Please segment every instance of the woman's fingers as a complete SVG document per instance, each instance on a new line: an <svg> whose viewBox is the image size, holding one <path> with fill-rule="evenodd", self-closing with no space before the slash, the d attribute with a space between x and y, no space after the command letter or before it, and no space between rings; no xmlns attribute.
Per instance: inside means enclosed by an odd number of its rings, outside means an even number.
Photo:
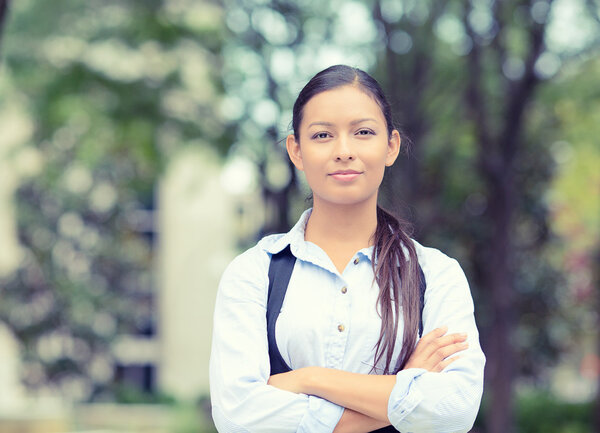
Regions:
<svg viewBox="0 0 600 433"><path fill-rule="evenodd" d="M433 339L429 339L424 341L420 351L422 354L428 357L441 352L445 352L446 348L450 347L456 344L459 344L467 340L467 335L463 333L456 333L438 337Z"/></svg>
<svg viewBox="0 0 600 433"><path fill-rule="evenodd" d="M442 326L444 327L437 328L430 332L424 335L419 341L415 349L415 353L427 353L427 355L438 348L437 341L444 336L447 331L447 326Z"/></svg>
<svg viewBox="0 0 600 433"><path fill-rule="evenodd" d="M467 338L467 334L461 333L456 333L445 335L448 327L444 326L434 330L423 336L419 342L413 354L407 363L406 368L417 367L426 369L430 371L442 371L445 367L458 358L451 356L468 348Z"/></svg>
<svg viewBox="0 0 600 433"><path fill-rule="evenodd" d="M460 358L460 356L453 356L455 357L448 358L443 361L439 363L433 371L437 372L441 372L442 371L449 365L453 362Z"/></svg>
<svg viewBox="0 0 600 433"><path fill-rule="evenodd" d="M468 334L460 333L456 333L445 335L448 329L445 325L444 327L437 328L425 335L420 339L419 344L425 346L432 344L445 345L465 340Z"/></svg>
<svg viewBox="0 0 600 433"><path fill-rule="evenodd" d="M443 360L456 353L464 350L468 348L468 342L460 342L445 346L437 351L436 354L441 362Z"/></svg>
<svg viewBox="0 0 600 433"><path fill-rule="evenodd" d="M445 335L448 331L448 327L447 326L444 326L437 328L426 334L420 340L426 343L430 342Z"/></svg>

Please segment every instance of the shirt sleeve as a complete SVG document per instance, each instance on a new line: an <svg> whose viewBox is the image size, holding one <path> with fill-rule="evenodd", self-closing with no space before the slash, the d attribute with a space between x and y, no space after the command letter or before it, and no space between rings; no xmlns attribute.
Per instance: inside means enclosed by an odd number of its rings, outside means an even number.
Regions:
<svg viewBox="0 0 600 433"><path fill-rule="evenodd" d="M284 391L267 384L270 372L266 326L266 308L269 256L257 246L237 257L226 269L219 285L214 314L213 332L209 378L213 420L219 432L305 432L328 433L333 431L343 413L343 408L318 397Z"/></svg>
<svg viewBox="0 0 600 433"><path fill-rule="evenodd" d="M471 429L479 409L483 388L483 377L485 358L479 343L479 336L474 317L474 307L467 280L458 263L437 251L434 260L428 260L428 267L423 267L426 277L427 285L423 315L424 334L444 325L448 326L448 333L464 332L468 334L468 349L460 353L461 358L453 362L441 372L437 373L415 368L403 370L396 374L396 383L388 401L388 416L393 426L399 431L424 433L467 432Z"/></svg>

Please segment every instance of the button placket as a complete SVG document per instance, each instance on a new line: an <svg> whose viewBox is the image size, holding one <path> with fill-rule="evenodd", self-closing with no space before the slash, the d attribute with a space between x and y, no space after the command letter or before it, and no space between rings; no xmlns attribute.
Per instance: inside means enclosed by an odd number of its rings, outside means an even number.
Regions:
<svg viewBox="0 0 600 433"><path fill-rule="evenodd" d="M348 291L348 285L343 277L338 277L335 284L339 294L333 305L332 312L330 329L332 330L331 341L326 359L326 365L331 368L341 368L345 357L347 338L348 340L348 331L350 324L351 297L347 295Z"/></svg>

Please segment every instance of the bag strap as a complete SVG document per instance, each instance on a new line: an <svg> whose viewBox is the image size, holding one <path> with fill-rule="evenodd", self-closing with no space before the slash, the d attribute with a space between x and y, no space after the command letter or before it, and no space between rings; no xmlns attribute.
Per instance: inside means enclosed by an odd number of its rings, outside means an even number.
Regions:
<svg viewBox="0 0 600 433"><path fill-rule="evenodd" d="M418 267L419 269L419 281L420 303L420 309L419 332L419 338L421 338L423 334L423 313L425 302L426 281L424 273L419 263Z"/></svg>
<svg viewBox="0 0 600 433"><path fill-rule="evenodd" d="M295 263L296 257L291 253L290 244L285 249L278 253L272 255L268 273L269 280L267 306L267 332L268 346L271 369L271 375L290 371L292 370L283 359L277 347L275 336L275 324L281 310L283 302Z"/></svg>

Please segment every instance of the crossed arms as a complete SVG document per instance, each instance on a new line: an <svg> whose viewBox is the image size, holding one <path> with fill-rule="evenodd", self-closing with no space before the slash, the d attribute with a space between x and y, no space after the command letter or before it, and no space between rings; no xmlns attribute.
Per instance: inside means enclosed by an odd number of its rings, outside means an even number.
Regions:
<svg viewBox="0 0 600 433"><path fill-rule="evenodd" d="M318 367L306 367L270 376L268 384L280 389L300 394L314 395L328 400L345 408L341 418L333 433L367 432L390 425L388 417L388 400L396 382L396 375L372 375L353 373L340 370ZM405 368L419 368L438 373L460 357L457 353L468 348L467 334L446 334L447 327L440 327L421 338Z"/></svg>

